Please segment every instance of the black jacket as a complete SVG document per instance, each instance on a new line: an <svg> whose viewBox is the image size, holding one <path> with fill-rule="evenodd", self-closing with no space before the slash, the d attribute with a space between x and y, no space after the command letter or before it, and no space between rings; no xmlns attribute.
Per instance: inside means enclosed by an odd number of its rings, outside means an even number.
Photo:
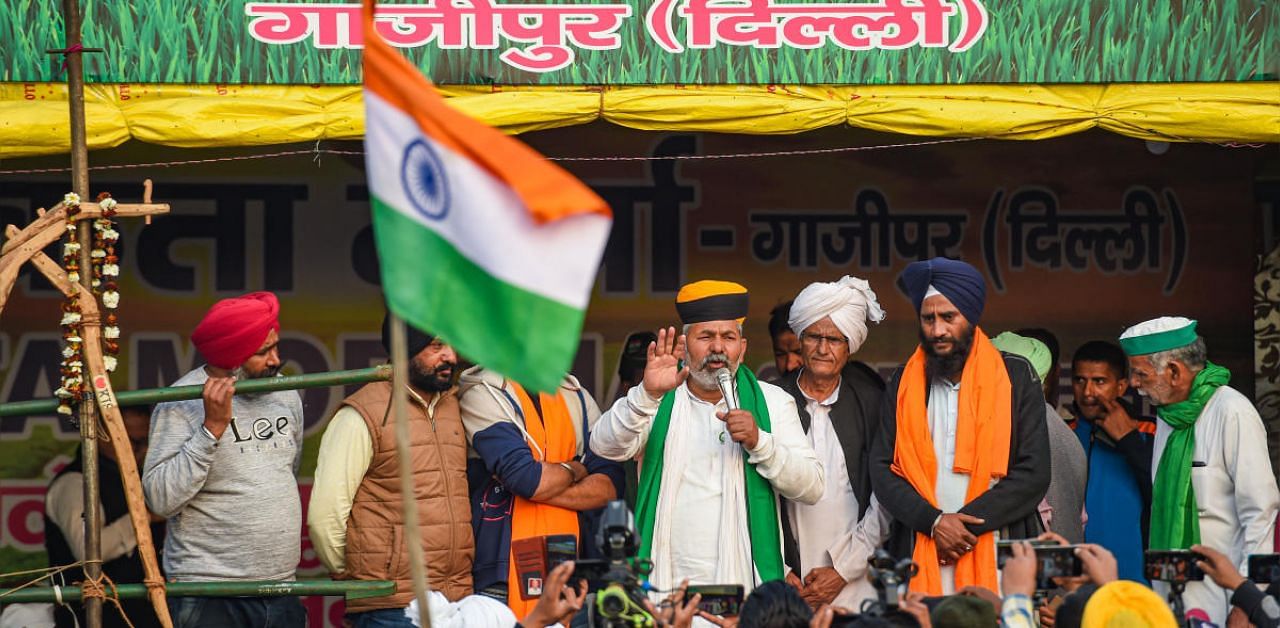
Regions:
<svg viewBox="0 0 1280 628"><path fill-rule="evenodd" d="M850 361L842 371L839 395L830 412L833 427L844 454L849 481L859 505L858 519L862 517L868 507L872 490L868 467L876 434L879 429L879 414L885 383L875 371L863 363ZM811 566L800 565L798 544L789 521L788 508L781 508L784 546L784 562L802 579ZM812 419L806 408L807 401L798 385L799 370L784 377L778 385L795 399L802 428L808 434Z"/></svg>
<svg viewBox="0 0 1280 628"><path fill-rule="evenodd" d="M99 460L99 490L102 509L102 525L106 525L129 514L124 487L117 464L103 455ZM126 555L102 563L101 572L117 584L141 583L146 576L137 549ZM77 561L64 533L53 520L45 516L45 545L50 567L72 564ZM147 628L160 625L147 598L120 600L120 605L135 628ZM79 603L55 607L55 623L59 628L86 625L83 608ZM103 603L102 624L104 628L124 627L128 625L113 604ZM82 450L77 449L75 457L54 479L73 472L83 473ZM62 581L68 584L84 580L84 573L79 567L62 572ZM164 524L152 524L153 542L157 548L162 547L164 536Z"/></svg>
<svg viewBox="0 0 1280 628"><path fill-rule="evenodd" d="M1011 442L1007 475L993 487L963 507L960 512L984 519L984 524L966 526L975 536L1000 529L1004 539L1032 538L1042 531L1037 509L1047 490L1051 475L1050 457L1042 388L1029 363L1019 356L1002 353L1012 386ZM902 369L898 368L890 378L881 405L881 426L872 455L870 470L872 485L877 498L894 519L885 549L898 558L911 557L916 533L930 534L934 522L942 512L917 493L908 481L892 471L897 422L896 404Z"/></svg>

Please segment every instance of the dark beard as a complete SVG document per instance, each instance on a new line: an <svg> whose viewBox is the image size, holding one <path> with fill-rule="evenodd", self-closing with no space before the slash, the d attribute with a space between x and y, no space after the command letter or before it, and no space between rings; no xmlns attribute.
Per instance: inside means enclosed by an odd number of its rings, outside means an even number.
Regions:
<svg viewBox="0 0 1280 628"><path fill-rule="evenodd" d="M408 377L410 384L421 391L431 393L441 392L448 389L452 386L452 375L456 370L456 364L449 362L445 362L432 369L424 369L411 362ZM441 376L440 371L448 368L451 372L448 377Z"/></svg>
<svg viewBox="0 0 1280 628"><path fill-rule="evenodd" d="M933 353L933 347L921 329L919 333L921 345L926 355L926 376L930 382L935 378L940 377L955 381L962 371L973 344L974 331L972 326L967 326L965 330L955 336L953 349L951 353L944 356L940 356Z"/></svg>

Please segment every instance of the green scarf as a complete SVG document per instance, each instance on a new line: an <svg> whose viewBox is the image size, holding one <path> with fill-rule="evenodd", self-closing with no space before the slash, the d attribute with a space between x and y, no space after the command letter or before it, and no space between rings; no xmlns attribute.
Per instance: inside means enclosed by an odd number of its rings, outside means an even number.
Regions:
<svg viewBox="0 0 1280 628"><path fill-rule="evenodd" d="M758 473L754 465L748 462L744 453L744 480L749 532L754 563L762 581L780 580L784 576L781 555L781 541L775 494L769 482ZM638 559L650 559L653 545L653 535L664 461L663 456L677 389L669 392L664 396L653 422L645 448L638 488L636 519L641 537ZM736 383L741 408L750 412L755 418L761 432L771 431L770 415L762 392L756 377L744 366L737 369Z"/></svg>
<svg viewBox="0 0 1280 628"><path fill-rule="evenodd" d="M1229 383L1231 373L1225 368L1207 361L1205 368L1194 377L1188 400L1156 408L1159 418L1173 428L1163 451L1154 479L1150 527L1150 550L1187 549L1200 542L1200 534L1197 503L1191 479L1191 472L1195 445L1194 426L1203 409L1218 387Z"/></svg>

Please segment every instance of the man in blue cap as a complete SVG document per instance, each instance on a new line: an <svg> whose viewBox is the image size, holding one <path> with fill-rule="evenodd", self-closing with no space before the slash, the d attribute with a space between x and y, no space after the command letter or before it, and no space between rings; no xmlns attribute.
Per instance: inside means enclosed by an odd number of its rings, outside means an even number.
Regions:
<svg viewBox="0 0 1280 628"><path fill-rule="evenodd" d="M971 585L998 591L994 533L1004 538L1033 538L1041 530L1036 508L1048 489L1050 457L1041 385L1025 358L999 352L978 325L985 305L985 281L980 273L965 262L936 258L908 265L899 282L919 313L920 345L903 368L892 374L883 398L879 438L870 463L873 491L897 522L887 547L899 556L911 556L920 570L910 583L910 590L942 596Z"/></svg>

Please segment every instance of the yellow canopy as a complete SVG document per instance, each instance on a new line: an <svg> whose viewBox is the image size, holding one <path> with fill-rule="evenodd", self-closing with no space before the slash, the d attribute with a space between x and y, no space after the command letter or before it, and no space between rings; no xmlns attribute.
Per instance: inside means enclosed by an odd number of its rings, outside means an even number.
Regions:
<svg viewBox="0 0 1280 628"><path fill-rule="evenodd" d="M464 112L512 133L604 121L636 129L762 134L790 134L840 124L907 135L1032 140L1055 137L1098 127L1131 137L1161 141L1280 142L1280 82L1072 85L751 86L515 87L441 86L441 90ZM266 145L324 139L360 139L364 133L361 86L95 84L86 87L87 136L90 149L113 147L131 139L172 146L195 147ZM0 159L68 152L70 136L64 83L0 83Z"/></svg>

